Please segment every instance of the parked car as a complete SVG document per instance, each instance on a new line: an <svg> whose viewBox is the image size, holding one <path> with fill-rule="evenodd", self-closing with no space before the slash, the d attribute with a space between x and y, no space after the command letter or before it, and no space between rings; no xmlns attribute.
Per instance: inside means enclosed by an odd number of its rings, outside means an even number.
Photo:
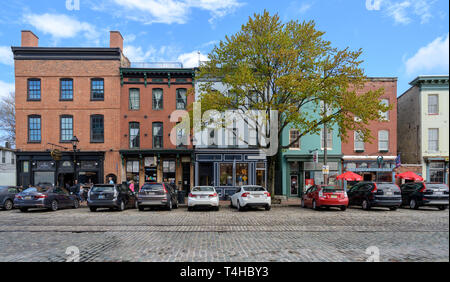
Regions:
<svg viewBox="0 0 450 282"><path fill-rule="evenodd" d="M75 194L71 195L65 188L57 187L30 187L21 192L17 194L14 201L14 205L18 208L23 212L27 211L31 208L45 208L50 210L55 211L61 208L77 208L81 205Z"/></svg>
<svg viewBox="0 0 450 282"><path fill-rule="evenodd" d="M421 206L433 206L438 208L441 210L445 210L449 205L449 187L447 184L433 183L416 182L414 183L406 183L401 185L402 199L402 205L406 205L413 209L417 209Z"/></svg>
<svg viewBox="0 0 450 282"><path fill-rule="evenodd" d="M178 203L177 190L174 184L166 183L167 182L161 183L151 182L153 183L144 183L144 184L139 191L137 198L138 204L138 209L141 211L148 207L164 207L171 211L173 207L174 208L178 208Z"/></svg>
<svg viewBox="0 0 450 282"><path fill-rule="evenodd" d="M89 208L91 212L95 212L99 208L108 208L112 210L117 210L122 211L128 208L137 208L137 202L135 193L128 188L127 185L119 184L94 184L88 193L88 197L87 202Z"/></svg>
<svg viewBox="0 0 450 282"><path fill-rule="evenodd" d="M271 195L264 187L255 185L246 185L238 188L235 194L231 195L230 206L235 207L241 212L244 208L251 207L263 207L267 210L271 210Z"/></svg>
<svg viewBox="0 0 450 282"><path fill-rule="evenodd" d="M301 204L303 208L310 207L317 210L323 207L329 208L330 207L337 207L344 211L345 211L348 205L348 197L346 192L340 187L336 185L316 185L309 188L305 193L302 198Z"/></svg>
<svg viewBox="0 0 450 282"><path fill-rule="evenodd" d="M217 192L213 186L197 186L192 188L191 192L188 195L188 210L190 211L197 207L208 207L212 208L217 211L219 210L219 197Z"/></svg>
<svg viewBox="0 0 450 282"><path fill-rule="evenodd" d="M20 187L12 186L0 186L0 208L4 209L5 210L10 210L14 208L14 201L16 194L20 193L21 192L21 188Z"/></svg>
<svg viewBox="0 0 450 282"><path fill-rule="evenodd" d="M368 210L372 207L386 207L391 210L395 210L401 205L402 201L401 191L398 185L392 183L372 182L360 182L350 188L347 192L349 200L349 205L355 205L362 206L363 210Z"/></svg>

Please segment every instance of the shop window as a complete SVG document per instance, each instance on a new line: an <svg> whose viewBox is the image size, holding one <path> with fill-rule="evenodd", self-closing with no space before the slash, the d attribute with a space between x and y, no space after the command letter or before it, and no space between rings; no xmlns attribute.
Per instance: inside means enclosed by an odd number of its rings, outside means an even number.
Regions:
<svg viewBox="0 0 450 282"><path fill-rule="evenodd" d="M265 163L257 163L256 166L256 183L254 184L267 188L266 185L266 172Z"/></svg>
<svg viewBox="0 0 450 282"><path fill-rule="evenodd" d="M430 172L429 180L430 182L443 183L445 182L445 164L442 162L431 162L429 165L429 174Z"/></svg>
<svg viewBox="0 0 450 282"><path fill-rule="evenodd" d="M132 179L135 183L135 188L138 187L139 179L139 161L135 160L131 161L127 161L126 172L127 180L128 184Z"/></svg>
<svg viewBox="0 0 450 282"><path fill-rule="evenodd" d="M248 163L237 163L236 166L236 184L237 186L248 185Z"/></svg>
<svg viewBox="0 0 450 282"><path fill-rule="evenodd" d="M163 161L163 180L164 182L175 183L176 165L176 161L172 161Z"/></svg>
<svg viewBox="0 0 450 282"><path fill-rule="evenodd" d="M220 166L220 186L233 186L233 164L229 163L221 163Z"/></svg>
<svg viewBox="0 0 450 282"><path fill-rule="evenodd" d="M54 172L47 172L49 171L41 172L38 171L34 173L34 183L35 185L44 184L44 183L47 184L49 183L53 185L54 184L54 180L55 174Z"/></svg>

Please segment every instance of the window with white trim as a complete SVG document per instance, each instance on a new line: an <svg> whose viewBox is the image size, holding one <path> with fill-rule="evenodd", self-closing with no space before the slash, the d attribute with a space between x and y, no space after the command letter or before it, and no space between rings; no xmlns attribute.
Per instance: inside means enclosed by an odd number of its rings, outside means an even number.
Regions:
<svg viewBox="0 0 450 282"><path fill-rule="evenodd" d="M431 152L438 152L439 150L439 129L435 128L429 128L428 131L428 151Z"/></svg>
<svg viewBox="0 0 450 282"><path fill-rule="evenodd" d="M362 132L360 131L354 131L354 150L357 151L363 151L365 150L365 146Z"/></svg>
<svg viewBox="0 0 450 282"><path fill-rule="evenodd" d="M382 117L381 121L382 120L388 121L389 119L389 111L383 112L380 111L380 114ZM381 101L381 105L382 104L386 106L389 106L389 99L382 99Z"/></svg>
<svg viewBox="0 0 450 282"><path fill-rule="evenodd" d="M429 95L428 96L428 114L438 114L439 112L439 96L436 94L431 94Z"/></svg>
<svg viewBox="0 0 450 282"><path fill-rule="evenodd" d="M327 150L332 150L333 144L333 131L329 128L327 128ZM325 136L324 132L325 134L324 128L322 128L321 133L321 149L324 150Z"/></svg>
<svg viewBox="0 0 450 282"><path fill-rule="evenodd" d="M380 130L378 133L378 147L379 151L386 151L386 153L389 149L389 131L385 130Z"/></svg>

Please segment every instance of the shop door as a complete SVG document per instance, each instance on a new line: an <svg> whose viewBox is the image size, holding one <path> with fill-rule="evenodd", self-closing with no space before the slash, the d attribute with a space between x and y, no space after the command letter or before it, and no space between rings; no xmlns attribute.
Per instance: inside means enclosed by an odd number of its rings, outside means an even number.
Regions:
<svg viewBox="0 0 450 282"><path fill-rule="evenodd" d="M182 163L182 187L186 194L190 192L190 163Z"/></svg>
<svg viewBox="0 0 450 282"><path fill-rule="evenodd" d="M293 196L298 196L298 186L299 188L298 181L298 175L291 175L290 178L290 195Z"/></svg>

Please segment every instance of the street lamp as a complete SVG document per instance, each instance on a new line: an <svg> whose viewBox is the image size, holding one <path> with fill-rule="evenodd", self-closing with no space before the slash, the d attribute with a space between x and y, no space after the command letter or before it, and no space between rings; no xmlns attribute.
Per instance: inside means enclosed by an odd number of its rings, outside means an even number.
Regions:
<svg viewBox="0 0 450 282"><path fill-rule="evenodd" d="M71 140L70 140L73 147L74 157L74 162L73 166L74 170L74 179L78 180L78 177L76 175L76 157L77 145L79 142L78 138L75 136L73 136Z"/></svg>

